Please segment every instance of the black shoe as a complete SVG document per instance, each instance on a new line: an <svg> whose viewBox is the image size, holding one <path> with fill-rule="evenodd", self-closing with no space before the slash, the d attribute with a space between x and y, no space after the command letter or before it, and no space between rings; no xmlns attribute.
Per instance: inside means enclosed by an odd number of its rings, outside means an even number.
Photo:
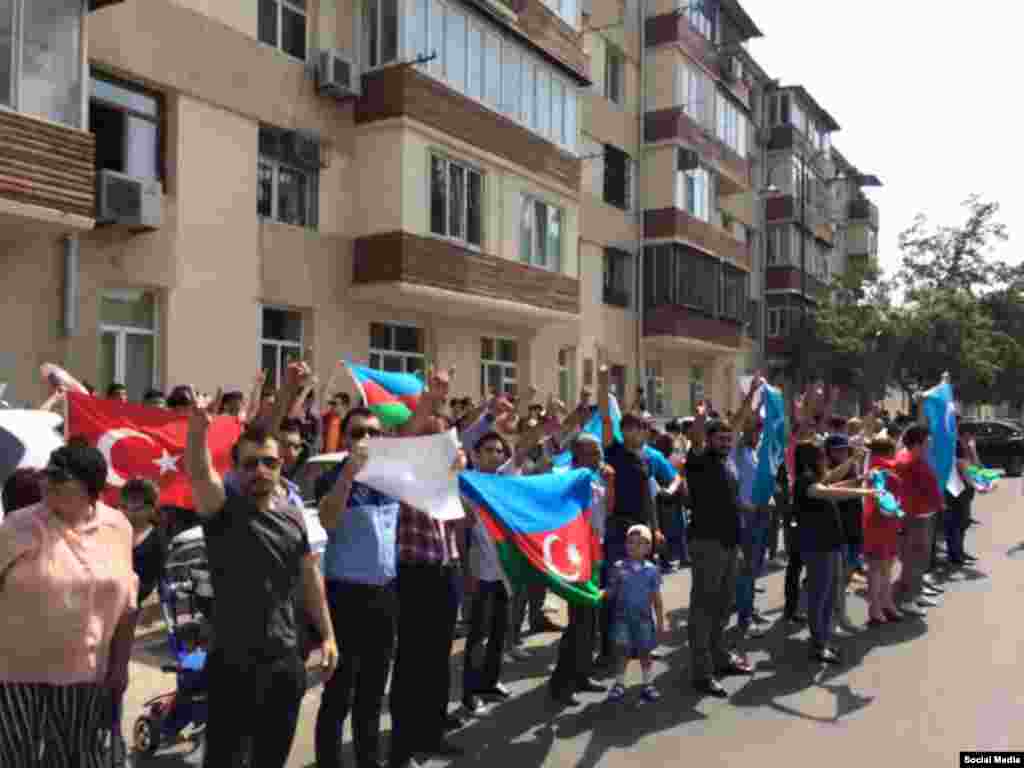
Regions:
<svg viewBox="0 0 1024 768"><path fill-rule="evenodd" d="M811 659L820 662L830 664L836 664L840 663L841 659L839 655L835 650L828 648L811 649L810 655Z"/></svg>
<svg viewBox="0 0 1024 768"><path fill-rule="evenodd" d="M463 710L467 716L478 717L486 714L487 710L482 700L476 694L463 699ZM465 724L460 718L458 728Z"/></svg>
<svg viewBox="0 0 1024 768"><path fill-rule="evenodd" d="M467 720L462 717L457 713L453 713L445 716L443 723L443 731L448 732L460 729L467 725Z"/></svg>
<svg viewBox="0 0 1024 768"><path fill-rule="evenodd" d="M462 748L457 746L446 739L444 737L428 748L420 751L430 756L435 756L447 758L455 758L463 756L466 751Z"/></svg>
<svg viewBox="0 0 1024 768"><path fill-rule="evenodd" d="M476 695L484 697L491 697L506 700L512 695L507 688L501 683L497 683L491 688L477 690Z"/></svg>
<svg viewBox="0 0 1024 768"><path fill-rule="evenodd" d="M761 614L755 610L751 618L753 624L758 625L766 625L771 623L771 621Z"/></svg>
<svg viewBox="0 0 1024 768"><path fill-rule="evenodd" d="M607 687L593 680L588 679L579 682L576 687L576 692L589 693L598 693L607 691Z"/></svg>
<svg viewBox="0 0 1024 768"><path fill-rule="evenodd" d="M561 690L549 689L550 696L553 701L562 706L574 706L580 703L572 691L567 689Z"/></svg>
<svg viewBox="0 0 1024 768"><path fill-rule="evenodd" d="M807 623L807 618L806 614L797 613L795 614L790 614L785 616L786 620L794 624L802 625Z"/></svg>
<svg viewBox="0 0 1024 768"><path fill-rule="evenodd" d="M693 685L694 689L700 693L717 698L728 698L728 692L718 681L713 678L702 680L694 681Z"/></svg>
<svg viewBox="0 0 1024 768"><path fill-rule="evenodd" d="M563 628L546 617L544 617L536 623L531 625L530 630L530 634L539 634L553 632L562 632Z"/></svg>

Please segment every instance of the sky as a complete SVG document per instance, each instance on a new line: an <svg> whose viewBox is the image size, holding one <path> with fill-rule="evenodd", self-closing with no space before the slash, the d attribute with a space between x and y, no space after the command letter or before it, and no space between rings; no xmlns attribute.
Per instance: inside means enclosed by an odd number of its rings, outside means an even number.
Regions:
<svg viewBox="0 0 1024 768"><path fill-rule="evenodd" d="M971 192L1001 203L1000 219L1007 225L1011 239L996 250L997 256L1015 264L1023 255L1017 245L1024 236L1024 200L1019 189L1024 178L1024 134L1020 129L1024 106L1017 78L1024 11L1017 3L1004 0L988 3L936 3L923 0L740 0L765 37L749 42L750 52L770 77L780 79L783 85L802 85L842 128L832 136L833 145L862 172L878 174L885 187L866 191L880 208L879 259L888 273L899 267L898 235L922 212L935 224L959 224L966 218L960 204Z"/></svg>

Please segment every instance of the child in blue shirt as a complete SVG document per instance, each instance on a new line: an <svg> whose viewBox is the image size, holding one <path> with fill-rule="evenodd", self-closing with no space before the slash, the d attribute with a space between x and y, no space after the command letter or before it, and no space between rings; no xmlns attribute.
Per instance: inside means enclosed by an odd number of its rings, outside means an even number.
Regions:
<svg viewBox="0 0 1024 768"><path fill-rule="evenodd" d="M625 695L625 675L629 658L640 659L643 680L642 700L650 702L655 701L661 696L651 682L651 653L658 644L658 637L665 634L664 610L661 592L661 575L659 569L648 559L653 545L653 534L646 525L634 525L628 529L626 541L627 559L617 561L612 567L608 587L609 598L613 599L614 611L610 633L617 659L617 675L615 684L609 693L609 701L621 701Z"/></svg>

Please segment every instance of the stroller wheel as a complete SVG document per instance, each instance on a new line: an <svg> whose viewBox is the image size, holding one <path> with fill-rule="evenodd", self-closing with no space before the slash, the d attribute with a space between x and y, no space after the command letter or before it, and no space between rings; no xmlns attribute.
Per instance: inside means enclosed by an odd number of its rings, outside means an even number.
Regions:
<svg viewBox="0 0 1024 768"><path fill-rule="evenodd" d="M159 747L160 739L160 732L158 723L152 717L142 716L135 721L133 732L134 746L135 752L151 755L155 753Z"/></svg>

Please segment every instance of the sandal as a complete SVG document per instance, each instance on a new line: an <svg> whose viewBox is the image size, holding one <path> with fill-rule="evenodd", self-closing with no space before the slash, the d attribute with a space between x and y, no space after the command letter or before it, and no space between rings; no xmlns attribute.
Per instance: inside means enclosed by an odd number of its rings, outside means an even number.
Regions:
<svg viewBox="0 0 1024 768"><path fill-rule="evenodd" d="M623 700L626 692L624 686L617 683L610 690L607 697L608 701L613 702L619 702Z"/></svg>

